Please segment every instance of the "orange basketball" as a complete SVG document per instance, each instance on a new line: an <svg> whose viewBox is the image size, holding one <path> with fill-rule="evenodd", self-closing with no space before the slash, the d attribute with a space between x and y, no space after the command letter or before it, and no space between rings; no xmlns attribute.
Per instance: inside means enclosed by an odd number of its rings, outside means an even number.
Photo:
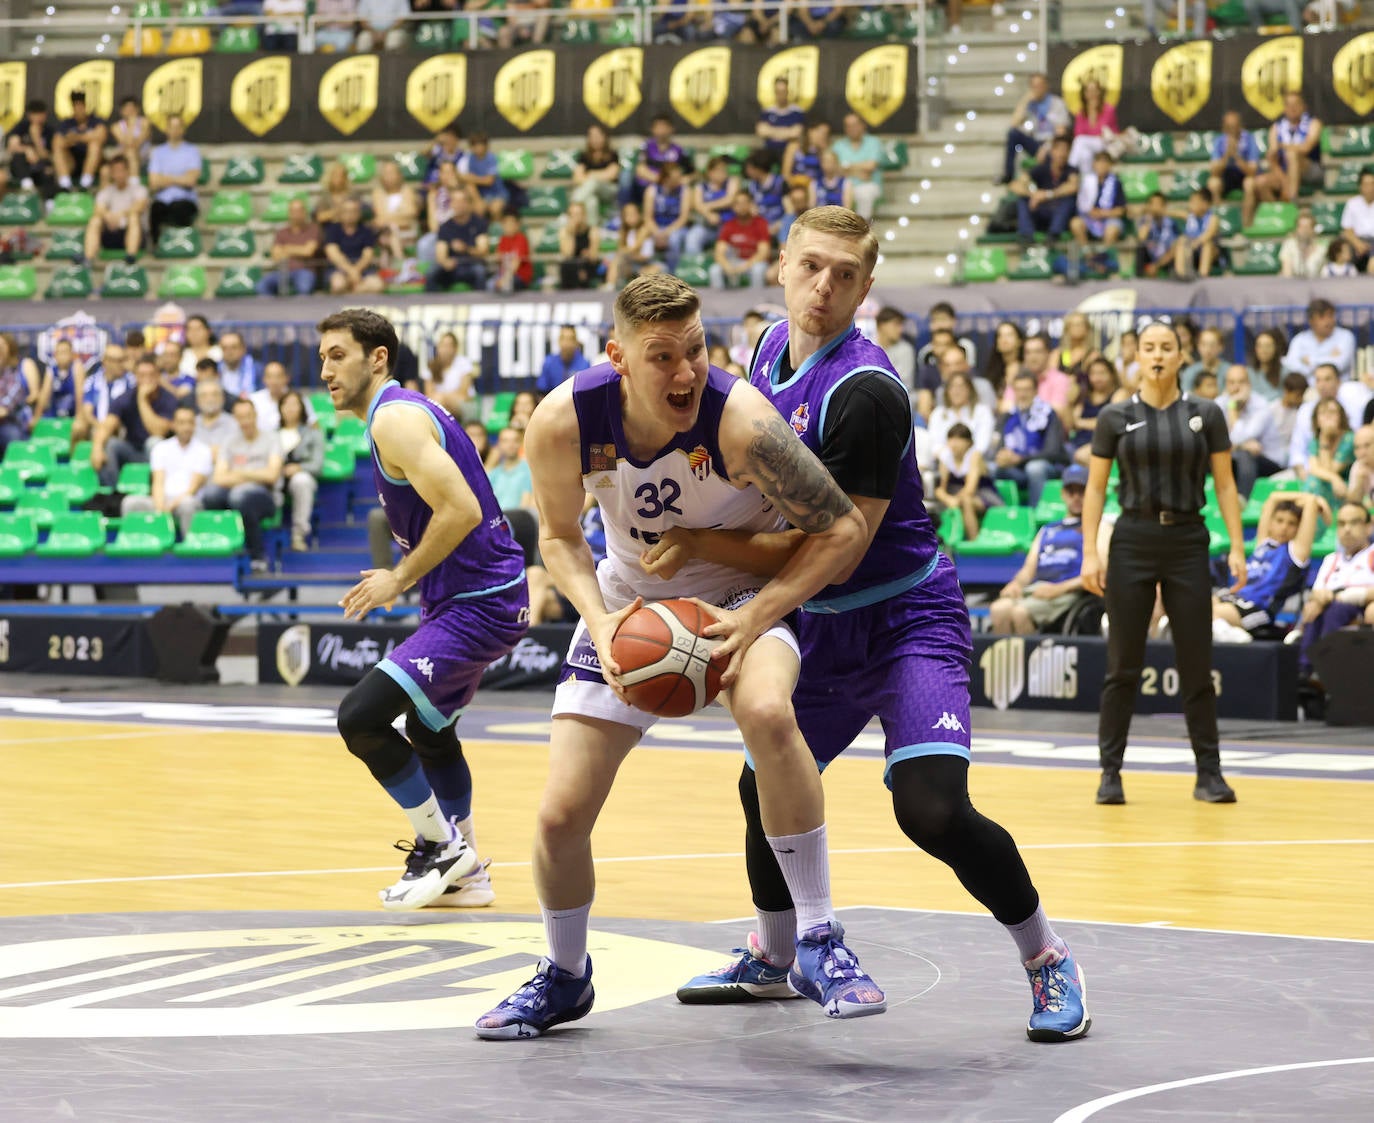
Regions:
<svg viewBox="0 0 1374 1123"><path fill-rule="evenodd" d="M683 717L706 707L720 691L720 671L709 657L721 641L703 636L702 632L713 620L689 600L673 599L646 604L621 623L612 640L612 656L621 668L620 680L634 706L659 717Z"/></svg>

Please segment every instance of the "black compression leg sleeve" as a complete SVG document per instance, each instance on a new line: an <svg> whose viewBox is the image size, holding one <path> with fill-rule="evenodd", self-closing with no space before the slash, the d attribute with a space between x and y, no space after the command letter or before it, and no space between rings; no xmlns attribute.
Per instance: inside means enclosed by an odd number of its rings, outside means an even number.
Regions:
<svg viewBox="0 0 1374 1123"><path fill-rule="evenodd" d="M762 912L783 912L793 909L794 905L778 862L766 838L762 821L755 773L747 763L743 767L739 783L739 791L746 821L745 849L747 870L755 907Z"/></svg>
<svg viewBox="0 0 1374 1123"><path fill-rule="evenodd" d="M399 715L409 710L411 703L404 689L383 671L373 668L344 698L339 709L337 722L339 731L351 753L360 759L379 782L384 782L400 773L412 759L412 745L391 725Z"/></svg>
<svg viewBox="0 0 1374 1123"><path fill-rule="evenodd" d="M903 759L891 768L890 775L894 810L899 827L918 847L951 867L963 886L1003 925L1023 923L1037 908L1040 900L1013 839L1004 828L981 815L971 804L967 784L968 761L951 754Z"/></svg>
<svg viewBox="0 0 1374 1123"><path fill-rule="evenodd" d="M471 816L472 782L471 774L453 724L440 731L431 730L413 710L407 715L406 730L415 752L419 757L426 777L446 817L461 822Z"/></svg>

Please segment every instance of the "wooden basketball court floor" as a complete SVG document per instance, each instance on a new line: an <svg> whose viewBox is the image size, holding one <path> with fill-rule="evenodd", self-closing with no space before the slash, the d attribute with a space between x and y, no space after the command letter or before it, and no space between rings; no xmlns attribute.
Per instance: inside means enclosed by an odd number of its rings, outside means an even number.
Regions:
<svg viewBox="0 0 1374 1123"><path fill-rule="evenodd" d="M599 1007L587 1021L538 1042L477 1043L470 1019L523 980L543 946L527 856L547 755L547 695L484 694L459 724L475 779L479 849L491 856L498 903L490 910L383 914L375 892L397 874L405 821L332 731L333 690L177 688L8 676L0 685L0 1119L421 1119L441 1106L479 1118L906 1118L980 1120L1374 1118L1374 737L1309 725L1223 726L1228 772L1241 797L1234 807L1196 804L1178 719L1141 719L1128 754L1126 807L1096 807L1092 715L975 714L974 803L1015 835L1047 907L1075 948L1088 976L1096 1025L1084 1042L1046 1048L1025 1042L1026 989L1009 941L941 865L915 850L894 826L872 733L825 773L834 893L857 949L893 1000L888 1016L831 1024L798 1001L709 1010L679 1006L671 993L687 976L720 963L751 927L735 782L741 765L737 736L718 711L661 725L627 763L597 830L598 886L593 924Z"/></svg>

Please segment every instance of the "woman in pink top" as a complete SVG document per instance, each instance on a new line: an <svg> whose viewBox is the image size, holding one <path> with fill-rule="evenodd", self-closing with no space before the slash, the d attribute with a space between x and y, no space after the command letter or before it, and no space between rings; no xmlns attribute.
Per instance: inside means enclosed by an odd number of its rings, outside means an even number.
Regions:
<svg viewBox="0 0 1374 1123"><path fill-rule="evenodd" d="M1068 163L1082 174L1087 174L1091 169L1093 157L1100 151L1120 132L1114 106L1107 102L1101 84L1094 79L1089 79L1081 86L1081 109L1074 119L1074 137Z"/></svg>

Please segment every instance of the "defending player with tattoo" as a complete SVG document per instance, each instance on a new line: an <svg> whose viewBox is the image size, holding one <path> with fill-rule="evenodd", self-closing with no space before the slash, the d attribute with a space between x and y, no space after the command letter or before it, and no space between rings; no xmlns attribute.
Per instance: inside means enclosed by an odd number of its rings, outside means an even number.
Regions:
<svg viewBox="0 0 1374 1123"><path fill-rule="evenodd" d="M854 505L838 487L815 455L796 439L793 430L780 415L769 419L755 419L752 425L756 434L749 443L747 453L751 476L756 485L775 505L792 525L810 534L823 532L833 525L836 519L854 510Z"/></svg>

